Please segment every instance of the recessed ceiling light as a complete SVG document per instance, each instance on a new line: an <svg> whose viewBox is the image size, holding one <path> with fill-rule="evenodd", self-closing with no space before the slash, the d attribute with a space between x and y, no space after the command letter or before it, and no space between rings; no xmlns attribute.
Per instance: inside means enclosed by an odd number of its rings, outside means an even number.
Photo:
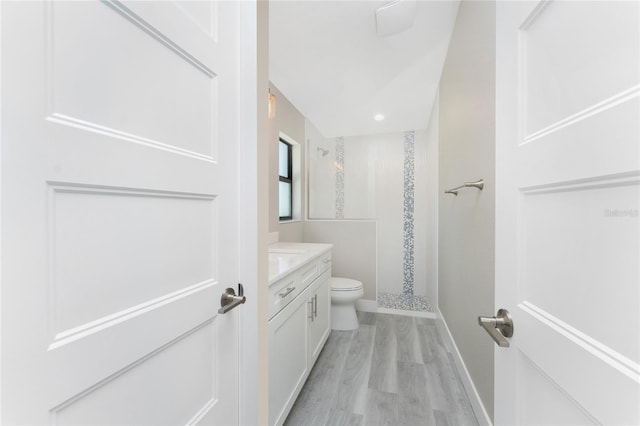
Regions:
<svg viewBox="0 0 640 426"><path fill-rule="evenodd" d="M385 120L383 119L385 118L383 114L377 114L374 116L374 120L379 121Z"/></svg>

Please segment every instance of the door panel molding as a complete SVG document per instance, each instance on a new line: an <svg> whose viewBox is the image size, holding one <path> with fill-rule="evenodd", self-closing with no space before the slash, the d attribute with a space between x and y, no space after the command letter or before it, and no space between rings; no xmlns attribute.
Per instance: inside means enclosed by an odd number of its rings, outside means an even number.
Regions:
<svg viewBox="0 0 640 426"><path fill-rule="evenodd" d="M89 322L77 327L59 332L55 335L54 340L49 346L47 350L54 350L83 338L102 331L145 314L162 308L167 305L174 303L184 298L192 296L200 298L210 296L207 294L199 294L204 291L211 288L218 283L213 280L208 280L194 285L140 304L98 319Z"/></svg>
<svg viewBox="0 0 640 426"><path fill-rule="evenodd" d="M560 322L551 322L548 318L539 314L542 310L538 308L531 309L532 304L518 304L519 312L517 319L518 334L529 336L529 341L519 340L518 345L518 355L526 354L527 358L539 368L553 382L567 393L587 412L603 424L627 424L628 420L637 416L637 402L640 397L638 371L629 368L621 362L610 355L614 351L609 348L605 353L603 344L598 349L576 334L568 332L566 328L559 326ZM576 376L588 375L588 383L597 384L606 390L602 392L595 392L583 382L576 380ZM531 340L544 343L544 345L529 344Z"/></svg>
<svg viewBox="0 0 640 426"><path fill-rule="evenodd" d="M212 350L217 350L218 346L213 343L215 333L216 319L210 319L127 365L90 387L62 402L51 409L51 424L121 424L115 419L107 419L104 412L95 409L94 404L103 405L94 400L99 400L108 405L115 404L113 410L108 410L108 415L114 415L131 400L130 396L139 394L135 388L141 386L150 394L168 392L174 394L173 398L179 399L181 404L192 405L194 414L192 418L201 418L216 405L218 399L216 381L218 366ZM170 407L156 406L154 414L147 411L138 414L141 424L155 420L156 424L169 423L176 424L185 420L174 416L181 413L172 413ZM199 370L183 363L187 352L191 363L199 363ZM129 409L134 416L139 407L133 405ZM151 388L146 387L151 381L157 385ZM156 396L148 395L149 400L153 400ZM104 417L95 418L96 414Z"/></svg>
<svg viewBox="0 0 640 426"><path fill-rule="evenodd" d="M192 55L187 50L176 43L170 38L166 36L163 32L148 22L139 15L135 13L129 8L119 1L104 1L103 4L111 8L143 31L161 43L174 52L180 57L201 71L206 75L212 78L216 76L215 72L202 62ZM189 16L193 19L193 15Z"/></svg>
<svg viewBox="0 0 640 426"><path fill-rule="evenodd" d="M524 390L518 397L518 403L523 413L521 419L518 424L545 424L544 414L538 421L535 417L553 409L554 415L554 422L559 425L566 424L574 424L576 417L582 419L576 424L585 425L602 425L587 410L546 373L530 358L523 352L518 352L518 364L521 371Z"/></svg>
<svg viewBox="0 0 640 426"><path fill-rule="evenodd" d="M603 113L610 109L640 97L640 84L634 86L582 110L556 122L544 128L527 135L522 139L521 146L552 134L564 128L578 123L595 115Z"/></svg>
<svg viewBox="0 0 640 426"><path fill-rule="evenodd" d="M524 195L530 195L546 193L563 192L578 190L595 189L619 186L636 185L640 184L640 172L636 171L630 171L603 176L599 176L581 179L566 181L558 181L553 183L526 187L522 187L518 190Z"/></svg>
<svg viewBox="0 0 640 426"><path fill-rule="evenodd" d="M637 284L640 279L637 263L640 254L637 237L640 230L637 223L640 181L637 176L619 180L591 180L590 185L557 187L533 193L522 194L519 199L520 214L519 237L519 297L537 306L637 362L639 358L640 330L637 314L640 310L640 290ZM598 312L606 312L606 320L601 316Z"/></svg>
<svg viewBox="0 0 640 426"><path fill-rule="evenodd" d="M212 286L217 282L219 266L210 262L216 258L217 211L216 197L161 193L138 190L106 189L85 185L81 188L58 185L49 186L49 210L48 231L49 251L49 281L52 327L57 336L84 334L91 329L95 332L110 324L118 323ZM164 246L162 241L172 241L172 245ZM180 276L181 268L188 269ZM123 303L139 302L126 306Z"/></svg>
<svg viewBox="0 0 640 426"><path fill-rule="evenodd" d="M538 4L520 27L518 33L518 89L521 102L521 133L526 139L560 125L573 117L593 113L604 103L617 102L629 91L638 92L637 76L640 71L640 54L634 49L630 49L626 38L629 33L639 37L633 5L627 6L619 2L614 7L609 4L614 2L584 2L579 19L575 19L577 13L572 6L560 1L544 0Z"/></svg>
<svg viewBox="0 0 640 426"><path fill-rule="evenodd" d="M581 331L575 328L537 306L527 301L523 301L518 307L533 317L541 323L556 332L561 334L595 356L599 358L635 382L640 383L640 364L639 364L624 356L610 347L600 342Z"/></svg>
<svg viewBox="0 0 640 426"><path fill-rule="evenodd" d="M47 38L45 46L47 105L47 121L209 161L214 161L219 137L219 111L220 107L219 74L226 72L226 65L210 61L211 54L197 57L188 52L190 46L180 46L160 30L119 2L88 2L73 6L51 2L46 8ZM218 50L214 41L197 31L197 35L203 39L192 45L208 45L210 50ZM114 31L127 36L131 43L123 45L110 35ZM77 38L70 36L73 32L82 34L86 41L78 42ZM79 20L76 10L79 6L86 16ZM86 103L88 96L101 100L99 103ZM139 55L140 46L144 46L145 55ZM124 76L130 80L126 85L122 84ZM100 21L99 25L90 24L91 20Z"/></svg>

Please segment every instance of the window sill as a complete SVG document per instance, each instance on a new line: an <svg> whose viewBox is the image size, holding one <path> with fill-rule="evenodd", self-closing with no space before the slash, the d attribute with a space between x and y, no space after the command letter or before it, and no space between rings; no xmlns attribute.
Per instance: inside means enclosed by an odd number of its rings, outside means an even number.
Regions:
<svg viewBox="0 0 640 426"><path fill-rule="evenodd" d="M290 219L288 220L281 220L280 219L279 224L287 224L301 222L303 221L300 219Z"/></svg>

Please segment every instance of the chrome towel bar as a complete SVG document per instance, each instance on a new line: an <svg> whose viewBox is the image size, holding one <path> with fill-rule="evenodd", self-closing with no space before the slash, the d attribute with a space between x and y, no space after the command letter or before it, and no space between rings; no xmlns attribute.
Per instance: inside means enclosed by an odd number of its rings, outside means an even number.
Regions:
<svg viewBox="0 0 640 426"><path fill-rule="evenodd" d="M462 185L445 191L445 194L452 194L457 196L460 189L467 187L473 187L482 190L484 186L484 182L483 178L473 182L466 182Z"/></svg>

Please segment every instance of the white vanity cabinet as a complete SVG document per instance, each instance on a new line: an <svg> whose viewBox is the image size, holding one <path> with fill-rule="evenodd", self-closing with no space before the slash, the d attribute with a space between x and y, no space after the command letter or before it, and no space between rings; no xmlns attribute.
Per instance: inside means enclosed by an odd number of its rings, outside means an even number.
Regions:
<svg viewBox="0 0 640 426"><path fill-rule="evenodd" d="M330 327L330 312L331 306L330 293L331 275L330 270L322 274L310 288L310 292L307 301L308 305L307 309L308 313L308 354L309 364L313 365L317 359L331 330Z"/></svg>
<svg viewBox="0 0 640 426"><path fill-rule="evenodd" d="M312 244L319 252L312 252L293 264L292 269L282 271L269 288L269 425L282 425L307 378L330 333L330 302L331 258L330 245ZM304 244L299 242L296 246Z"/></svg>
<svg viewBox="0 0 640 426"><path fill-rule="evenodd" d="M269 425L282 424L306 379L311 368L308 362L308 348L307 338L308 334L307 319L308 306L305 300L301 300L300 303L291 303L269 322Z"/></svg>

